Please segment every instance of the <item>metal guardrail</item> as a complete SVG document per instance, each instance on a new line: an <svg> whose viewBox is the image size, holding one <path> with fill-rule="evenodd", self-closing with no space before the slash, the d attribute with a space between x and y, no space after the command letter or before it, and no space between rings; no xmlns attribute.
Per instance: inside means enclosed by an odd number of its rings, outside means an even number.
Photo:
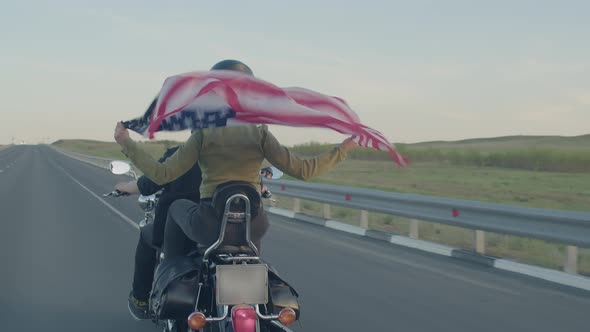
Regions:
<svg viewBox="0 0 590 332"><path fill-rule="evenodd" d="M534 238L590 248L590 213L561 210L522 207L484 202L388 192L363 188L285 180L276 180L266 183L270 190L276 194L362 210L389 214L472 229ZM103 158L57 149L57 150L74 158L106 169L112 159Z"/></svg>
<svg viewBox="0 0 590 332"><path fill-rule="evenodd" d="M324 218L329 219L329 206L334 205L361 210L361 227L368 228L368 211L390 214L409 218L413 221L410 226L410 237L418 238L418 224L420 220L471 229L475 231L475 251L481 254L485 253L485 231L513 235L568 244L566 261L564 268L566 272L576 273L577 263L578 247L590 247L590 213L572 211L523 207L466 200L427 196L415 194L405 194L353 187L296 181L274 180L266 183L269 189L276 195L296 198L294 211L299 212L299 198L324 203ZM101 158L63 150L54 147L57 151L84 162L100 167L107 168L112 159Z"/></svg>
<svg viewBox="0 0 590 332"><path fill-rule="evenodd" d="M316 201L356 209L390 214L477 230L481 230L540 239L584 247L590 247L590 213L560 210L532 208L465 200L434 197L412 194L404 194L353 187L283 180L275 180L266 184L274 194Z"/></svg>

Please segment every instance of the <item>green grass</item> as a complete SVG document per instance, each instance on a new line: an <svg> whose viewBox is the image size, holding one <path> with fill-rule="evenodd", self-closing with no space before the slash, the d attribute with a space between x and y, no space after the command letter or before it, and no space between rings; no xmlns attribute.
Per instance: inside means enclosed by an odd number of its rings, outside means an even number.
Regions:
<svg viewBox="0 0 590 332"><path fill-rule="evenodd" d="M343 162L330 172L312 181L369 188L387 191L464 199L531 207L584 211L590 211L590 173L546 172L494 167L461 166L430 162L414 163L404 169L396 168L391 161L373 160L357 160L352 159ZM488 254L547 267L561 269L565 260L565 246L548 242L511 236L487 233L486 249ZM419 230L421 239L467 249L473 249L473 231L445 225L421 222ZM117 144L111 143L75 140L77 141L58 141L54 145L74 151L109 158L124 158ZM409 220L405 218L375 213L369 213L369 228L397 234L407 235L409 231ZM361 211L333 206L331 210L331 218L352 224L359 225ZM301 212L322 217L322 203L301 200ZM581 249L579 255L579 272L590 276L590 249ZM160 155L166 147L175 144L171 142L156 142L143 143L156 156ZM293 200L286 197L278 197L278 207L292 209ZM581 138L588 139L590 134ZM504 140L498 139L502 145Z"/></svg>
<svg viewBox="0 0 590 332"><path fill-rule="evenodd" d="M459 166L495 167L527 170L584 173L590 172L590 139L590 135L573 138L545 138L542 144L530 138L511 139L505 138L478 140L472 143L444 142L409 144L399 144L398 149L400 153L415 163L426 162ZM377 161L379 160L386 161L390 159L387 153L371 149L357 149L349 153L349 159ZM333 145L313 143L294 146L293 150L302 155L314 155L331 149ZM528 145L522 143L528 141Z"/></svg>
<svg viewBox="0 0 590 332"><path fill-rule="evenodd" d="M454 166L430 163L416 163L402 169L395 167L391 162L377 161L347 160L340 164L333 170L313 180L315 182L320 182L369 188L388 191L465 199L532 207L586 211L590 211L590 174L547 172L539 172L486 167L464 166Z"/></svg>

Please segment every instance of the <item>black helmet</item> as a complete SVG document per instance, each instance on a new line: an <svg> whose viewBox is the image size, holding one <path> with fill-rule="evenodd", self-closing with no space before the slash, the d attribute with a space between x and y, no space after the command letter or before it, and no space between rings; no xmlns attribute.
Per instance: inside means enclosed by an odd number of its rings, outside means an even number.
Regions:
<svg viewBox="0 0 590 332"><path fill-rule="evenodd" d="M254 76L253 71L245 64L237 60L222 60L214 65L211 69L212 70L229 70L238 71L249 75Z"/></svg>

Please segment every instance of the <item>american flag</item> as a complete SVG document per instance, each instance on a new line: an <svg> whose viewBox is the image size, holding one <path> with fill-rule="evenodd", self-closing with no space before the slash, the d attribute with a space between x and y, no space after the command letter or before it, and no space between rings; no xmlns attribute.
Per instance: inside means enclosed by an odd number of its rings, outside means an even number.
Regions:
<svg viewBox="0 0 590 332"><path fill-rule="evenodd" d="M343 99L326 95L307 89L295 87L281 88L263 80L239 72L222 70L204 72L194 72L173 76L166 79L159 94L142 117L125 122L126 127L152 139L157 131L175 131L246 124L274 124L292 126L329 128L343 134L354 135L356 143L364 147L369 147L388 152L392 159L400 166L406 166L407 160L399 154L383 134L362 124L358 116Z"/></svg>

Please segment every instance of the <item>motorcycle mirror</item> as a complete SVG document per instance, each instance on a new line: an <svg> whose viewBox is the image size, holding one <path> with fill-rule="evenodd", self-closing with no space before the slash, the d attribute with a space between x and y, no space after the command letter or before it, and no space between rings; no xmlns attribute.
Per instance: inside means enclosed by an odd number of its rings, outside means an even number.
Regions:
<svg viewBox="0 0 590 332"><path fill-rule="evenodd" d="M272 176L271 179L273 180L280 179L284 174L284 173L275 167L273 166L268 167L271 169Z"/></svg>
<svg viewBox="0 0 590 332"><path fill-rule="evenodd" d="M131 167L128 163L121 161L112 161L109 165L110 172L116 175L120 175L125 174L131 171Z"/></svg>

